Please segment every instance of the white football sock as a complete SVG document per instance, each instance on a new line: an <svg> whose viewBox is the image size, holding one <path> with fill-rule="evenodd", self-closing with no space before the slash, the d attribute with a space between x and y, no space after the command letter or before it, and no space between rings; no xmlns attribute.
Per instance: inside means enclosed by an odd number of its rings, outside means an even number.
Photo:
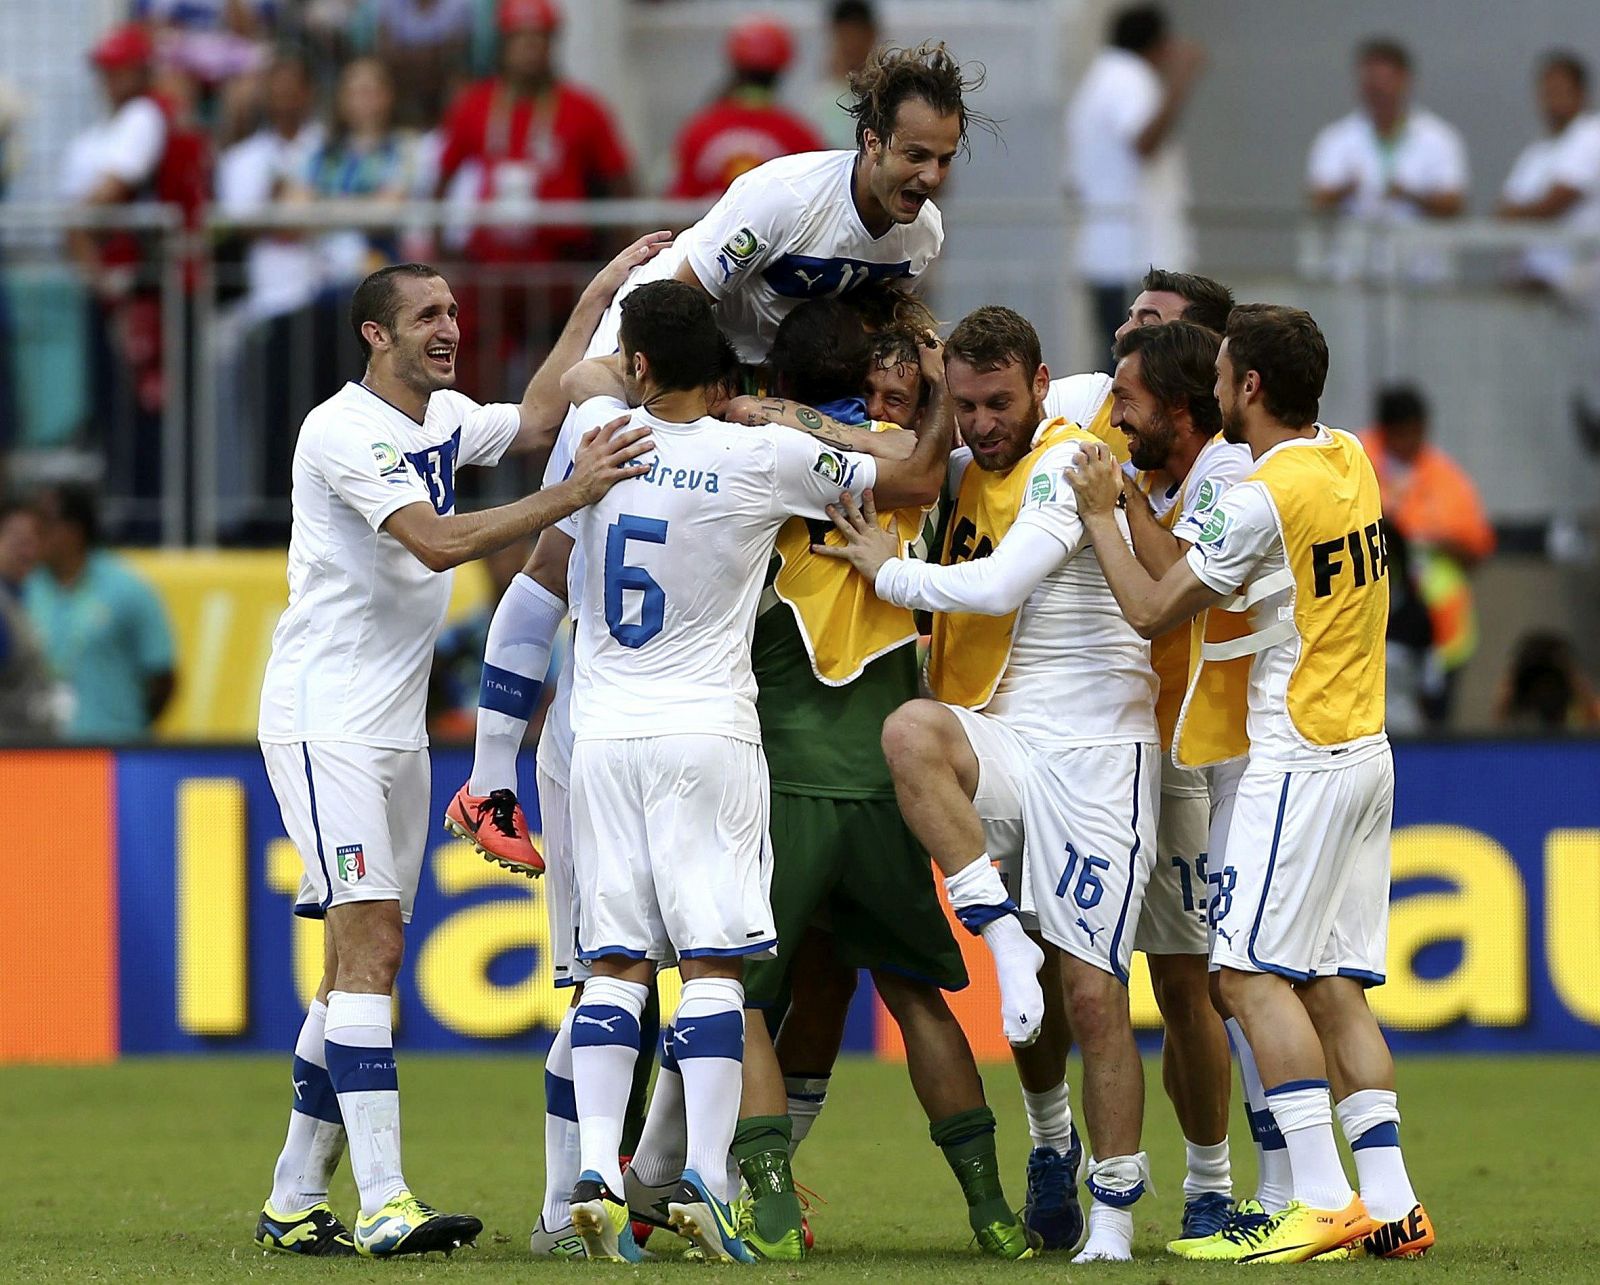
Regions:
<svg viewBox="0 0 1600 1285"><path fill-rule="evenodd" d="M946 889L953 909L967 930L981 935L994 956L1001 997L1002 1029L1009 1043L1023 1048L1037 1039L1043 1018L1044 998L1037 974L1044 964L1044 952L1024 933L1017 910L986 853L946 879Z"/></svg>
<svg viewBox="0 0 1600 1285"><path fill-rule="evenodd" d="M1322 1080L1297 1080L1266 1091L1270 1108L1288 1149L1294 1180L1294 1198L1313 1208L1325 1210L1342 1210L1350 1204L1354 1194L1343 1171L1333 1131L1333 1117L1327 1081Z"/></svg>
<svg viewBox="0 0 1600 1285"><path fill-rule="evenodd" d="M346 1126L351 1163L361 1200L361 1214L368 1217L407 1189L401 1168L400 1106L396 1066L392 1044L392 1001L390 995L332 991L328 1001L324 1046L328 1070Z"/></svg>
<svg viewBox="0 0 1600 1285"><path fill-rule="evenodd" d="M327 1200L329 1183L346 1146L344 1125L332 1083L327 1072L324 1046L327 1005L314 999L298 1035L292 1067L294 1093L287 1136L275 1168L270 1203L279 1214L298 1213Z"/></svg>
<svg viewBox="0 0 1600 1285"><path fill-rule="evenodd" d="M1351 1147L1357 1171L1361 1195L1370 1215L1385 1223L1405 1218L1418 1203L1405 1165L1399 1139L1397 1096L1394 1091L1370 1089L1357 1091L1336 1105L1336 1111L1345 1136Z"/></svg>
<svg viewBox="0 0 1600 1285"><path fill-rule="evenodd" d="M672 1044L672 1027L668 1024L662 1028L661 1061L648 1106L643 1129L630 1166L638 1180L648 1186L665 1186L680 1179L686 1164L687 1140L683 1082Z"/></svg>
<svg viewBox="0 0 1600 1285"><path fill-rule="evenodd" d="M1072 1261L1076 1263L1131 1260L1133 1229L1132 1206L1144 1193L1149 1183L1148 1159L1144 1152L1131 1155L1091 1161L1086 1185L1093 1199L1088 1216L1088 1235L1083 1248Z"/></svg>
<svg viewBox="0 0 1600 1285"><path fill-rule="evenodd" d="M681 1001L672 1023L674 1051L682 1077L688 1138L686 1168L697 1172L705 1182L723 1188L711 1193L726 1203L736 1192L727 1190L729 1153L736 1128L741 1097L744 1036L744 989L735 979L702 977L684 982Z"/></svg>
<svg viewBox="0 0 1600 1285"><path fill-rule="evenodd" d="M815 1076L785 1076L785 1086L788 1112L792 1127L792 1136L789 1151L791 1159L811 1130L825 1105L830 1079L828 1075Z"/></svg>
<svg viewBox="0 0 1600 1285"><path fill-rule="evenodd" d="M516 760L548 671L553 640L568 611L565 603L525 574L519 573L508 587L492 617L486 643L476 727L474 761L468 788L473 795L484 796L501 787L517 791Z"/></svg>
<svg viewBox="0 0 1600 1285"><path fill-rule="evenodd" d="M1186 1173L1183 1188L1186 1199L1207 1193L1218 1193L1231 1196L1232 1191L1231 1168L1228 1138L1214 1145L1195 1144L1186 1140Z"/></svg>
<svg viewBox="0 0 1600 1285"><path fill-rule="evenodd" d="M1050 1147L1065 1157L1071 1146L1072 1117L1069 1085L1065 1081L1053 1089L1036 1093L1023 1088L1022 1092L1031 1140L1034 1147Z"/></svg>
<svg viewBox="0 0 1600 1285"><path fill-rule="evenodd" d="M641 1049L639 1021L649 994L648 986L611 977L595 977L586 982L581 1002L574 1011L572 1031L572 1064L580 1131L581 1170L597 1172L612 1194L620 1198L623 1191L619 1152L635 1062Z"/></svg>
<svg viewBox="0 0 1600 1285"><path fill-rule="evenodd" d="M579 1173L580 1138L572 1066L572 1024L574 1009L570 1006L563 1016L545 1063L545 1186L542 1210L543 1226L549 1230L558 1230L571 1222L569 1198Z"/></svg>
<svg viewBox="0 0 1600 1285"><path fill-rule="evenodd" d="M1239 1061L1240 1077L1247 1104L1247 1113L1258 1160L1258 1183L1254 1199L1269 1213L1279 1212L1293 1197L1293 1179L1287 1147L1267 1102L1266 1095L1252 1051L1237 1018L1228 1018L1225 1025Z"/></svg>

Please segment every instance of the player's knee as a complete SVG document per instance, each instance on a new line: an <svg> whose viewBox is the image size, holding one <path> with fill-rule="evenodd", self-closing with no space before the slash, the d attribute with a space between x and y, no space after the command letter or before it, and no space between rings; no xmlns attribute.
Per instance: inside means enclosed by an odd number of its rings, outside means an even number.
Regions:
<svg viewBox="0 0 1600 1285"><path fill-rule="evenodd" d="M1208 989L1212 1006L1218 1015L1225 1021L1233 1015L1223 996L1220 979L1223 973L1219 970L1208 973Z"/></svg>
<svg viewBox="0 0 1600 1285"><path fill-rule="evenodd" d="M881 736L882 749L892 773L914 772L942 757L942 731L939 720L944 711L935 701L915 700L900 706L886 719Z"/></svg>
<svg viewBox="0 0 1600 1285"><path fill-rule="evenodd" d="M1161 969L1151 967L1152 990L1166 1030L1182 1033L1203 1029L1218 1020L1212 1003L1209 986L1204 972L1184 967Z"/></svg>
<svg viewBox="0 0 1600 1285"><path fill-rule="evenodd" d="M872 977L879 995L896 1024L902 1026L908 1021L926 1017L941 1018L952 1016L942 992L933 984L913 980L886 970L873 970Z"/></svg>
<svg viewBox="0 0 1600 1285"><path fill-rule="evenodd" d="M1088 965L1077 966L1069 965L1066 970L1065 986L1069 1021L1074 1034L1081 1045L1089 1046L1118 1036L1125 1031L1132 1031L1127 989L1112 975Z"/></svg>

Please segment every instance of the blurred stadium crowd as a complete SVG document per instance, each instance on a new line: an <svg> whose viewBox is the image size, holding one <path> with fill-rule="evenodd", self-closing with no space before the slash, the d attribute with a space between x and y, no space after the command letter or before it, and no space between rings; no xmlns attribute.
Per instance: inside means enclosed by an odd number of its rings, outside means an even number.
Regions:
<svg viewBox="0 0 1600 1285"><path fill-rule="evenodd" d="M463 308L464 392L498 397L543 355L591 264L631 235L632 227L473 220L473 209L652 194L707 204L744 170L787 152L854 145L853 123L836 100L883 32L868 0L824 3L828 74L799 98L778 92L795 54L795 35L777 18L733 15L725 35L726 78L679 128L664 189L630 152L604 91L562 64L563 11L558 0L131 0L125 17L86 48L105 98L102 117L59 156L59 197L82 212L62 241L89 304L83 421L124 493L156 505L175 465L162 422L193 381L172 379L162 333L187 321L183 370L195 372L202 340L215 360L218 398L233 408L246 485L263 496L286 496L291 428L356 362L343 311L353 284L382 263L421 258L446 266ZM102 523L95 486L10 476L5 461L20 420L6 291L0 291L0 667L0 738L114 741L143 737L182 679L161 600L109 543L149 543L162 529L136 502ZM1207 61L1202 46L1175 36L1157 7L1123 9L1067 104L1068 186L1082 206L1077 269L1101 334L1115 328L1147 264L1181 267L1194 256L1182 151L1172 135ZM1472 477L1430 438L1427 391L1402 382L1379 392L1365 437L1409 571L1397 576L1390 674L1415 700L1390 710L1393 732L1449 727L1454 678L1474 653L1471 573L1497 546ZM1458 218L1466 208L1468 143L1449 122L1412 102L1412 55L1394 40L1372 39L1355 51L1356 108L1317 134L1303 176L1308 202L1355 235L1329 239L1329 274L1365 273L1386 249L1360 230ZM1590 235L1600 232L1600 116L1589 110L1587 63L1561 49L1535 67L1534 90L1545 125L1507 175L1495 217ZM1500 684L1494 719L1504 726L1550 729L1600 724L1600 702L1564 637L1536 630L1523 637ZM440 733L469 731L486 608L445 635L436 695ZM1574 299L1593 294L1594 265L1555 243L1522 256L1504 284ZM238 216L209 242L205 261L159 262L163 242L121 215L148 207L178 208L187 222ZM160 274L178 270L187 300L204 271L225 309L208 335L174 308ZM0 81L0 191L30 128L25 103ZM442 200L461 213L455 223L374 220L360 204ZM225 540L282 545L283 515L225 524ZM1437 250L1379 266L1421 281L1450 270ZM316 232L262 224L261 210L317 212ZM282 378L251 382L231 356L247 349Z"/></svg>

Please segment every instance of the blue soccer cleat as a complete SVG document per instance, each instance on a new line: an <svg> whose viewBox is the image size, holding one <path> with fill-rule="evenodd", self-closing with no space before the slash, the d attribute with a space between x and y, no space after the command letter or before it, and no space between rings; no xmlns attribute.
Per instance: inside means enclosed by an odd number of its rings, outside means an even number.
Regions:
<svg viewBox="0 0 1600 1285"><path fill-rule="evenodd" d="M715 1197L695 1170L686 1170L676 1197L669 1202L669 1214L672 1230L698 1248L708 1261L756 1262L756 1256L742 1238L738 1217L730 1207Z"/></svg>
<svg viewBox="0 0 1600 1285"><path fill-rule="evenodd" d="M1187 1199L1184 1206L1180 1239L1186 1241L1206 1238L1221 1232L1234 1219L1235 1205L1231 1197L1217 1192L1209 1192Z"/></svg>
<svg viewBox="0 0 1600 1285"><path fill-rule="evenodd" d="M1082 1144L1074 1125L1071 1131L1071 1146L1065 1156L1053 1147L1035 1147L1030 1154L1027 1166L1027 1195L1023 1213L1024 1226L1039 1237L1045 1250L1073 1250L1082 1238L1085 1230L1085 1216L1078 1197L1077 1186L1083 1162Z"/></svg>

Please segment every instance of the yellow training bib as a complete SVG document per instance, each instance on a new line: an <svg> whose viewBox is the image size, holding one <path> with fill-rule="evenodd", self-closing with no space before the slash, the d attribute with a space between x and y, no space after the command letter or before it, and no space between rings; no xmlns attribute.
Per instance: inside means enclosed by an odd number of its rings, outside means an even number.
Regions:
<svg viewBox="0 0 1600 1285"><path fill-rule="evenodd" d="M1041 425L1035 436L1033 449L1008 470L990 472L971 462L962 477L939 561L947 566L988 555L998 546L1020 512L1035 465L1049 448L1069 440L1095 441L1091 433L1062 417ZM963 613L935 614L927 672L929 687L937 700L979 710L990 701L1008 662L1017 612L1000 617Z"/></svg>
<svg viewBox="0 0 1600 1285"><path fill-rule="evenodd" d="M775 546L781 565L772 587L777 596L792 610L818 680L834 687L852 682L871 661L918 638L913 612L878 599L871 584L846 562L814 555L810 546L818 541L842 546L842 538L830 522L811 522L799 517L789 519L780 529ZM879 526L897 535L903 548L920 539L924 510L908 508L878 514ZM874 421L870 428L876 432L898 426Z"/></svg>

